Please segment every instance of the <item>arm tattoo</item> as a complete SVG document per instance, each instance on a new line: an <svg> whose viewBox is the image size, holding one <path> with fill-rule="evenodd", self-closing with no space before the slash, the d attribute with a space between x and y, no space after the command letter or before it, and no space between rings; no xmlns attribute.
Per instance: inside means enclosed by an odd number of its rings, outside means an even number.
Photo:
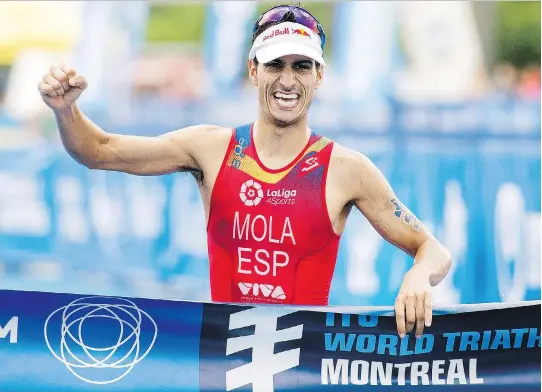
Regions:
<svg viewBox="0 0 542 392"><path fill-rule="evenodd" d="M410 212L408 210L397 198L392 198L391 202L395 207L394 216L405 224L409 225L414 229L418 231L420 227L420 223L416 217Z"/></svg>

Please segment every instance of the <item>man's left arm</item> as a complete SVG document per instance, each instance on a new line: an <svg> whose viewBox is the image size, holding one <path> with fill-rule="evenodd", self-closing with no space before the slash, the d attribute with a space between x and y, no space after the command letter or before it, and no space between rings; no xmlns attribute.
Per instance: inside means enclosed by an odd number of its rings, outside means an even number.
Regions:
<svg viewBox="0 0 542 392"><path fill-rule="evenodd" d="M405 275L395 302L395 310L397 322L397 331L401 337L415 328L416 337L421 336L424 326L430 327L432 320L432 298L430 289L441 281L448 273L451 263L451 255L447 250L397 197L385 177L369 159L361 154L355 153L351 163L351 172L353 180L350 184L354 196L353 202L380 235L390 243L401 249L414 258L413 266Z"/></svg>

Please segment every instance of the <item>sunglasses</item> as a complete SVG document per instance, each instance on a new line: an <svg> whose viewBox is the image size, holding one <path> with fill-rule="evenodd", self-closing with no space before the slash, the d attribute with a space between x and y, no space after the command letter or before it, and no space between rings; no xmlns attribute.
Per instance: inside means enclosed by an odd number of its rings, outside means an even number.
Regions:
<svg viewBox="0 0 542 392"><path fill-rule="evenodd" d="M270 22L281 22L286 14L291 11L295 17L295 22L304 26L311 30L315 33L318 34L321 40L321 47L323 51L326 38L323 28L315 17L307 11L298 7L291 5L279 5L268 10L260 16L254 25L253 36L259 28L263 25Z"/></svg>

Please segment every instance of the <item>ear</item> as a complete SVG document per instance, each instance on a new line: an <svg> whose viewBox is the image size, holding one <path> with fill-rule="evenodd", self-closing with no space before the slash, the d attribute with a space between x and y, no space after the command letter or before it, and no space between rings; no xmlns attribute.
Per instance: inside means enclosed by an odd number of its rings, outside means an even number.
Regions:
<svg viewBox="0 0 542 392"><path fill-rule="evenodd" d="M320 86L322 82L324 70L324 66L323 65L319 65L321 66L315 71L317 72L316 79L316 83L315 87L317 90Z"/></svg>
<svg viewBox="0 0 542 392"><path fill-rule="evenodd" d="M256 86L258 85L257 76L257 67L253 60L251 58L248 62L248 69L249 77L253 84Z"/></svg>

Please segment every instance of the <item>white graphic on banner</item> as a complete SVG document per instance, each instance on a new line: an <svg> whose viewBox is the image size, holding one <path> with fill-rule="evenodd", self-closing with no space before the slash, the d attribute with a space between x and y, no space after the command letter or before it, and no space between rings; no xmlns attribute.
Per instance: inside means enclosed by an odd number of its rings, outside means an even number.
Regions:
<svg viewBox="0 0 542 392"><path fill-rule="evenodd" d="M169 252L176 255L180 252L190 255L192 257L207 257L207 252L206 223L204 210L197 187L187 178L176 178L171 190L169 221L171 241L174 247ZM177 263L177 257L164 255L164 262L167 258L170 263Z"/></svg>
<svg viewBox="0 0 542 392"><path fill-rule="evenodd" d="M0 171L0 232L12 235L23 235L36 236L47 235L51 229L51 221L48 208L43 199L44 189L42 181L37 177L16 173L5 172Z"/></svg>
<svg viewBox="0 0 542 392"><path fill-rule="evenodd" d="M84 206L84 191L82 182L79 178L71 176L60 176L55 182L55 198L58 205L57 220L58 218L58 228L61 238L74 243L83 243L89 240L90 234L90 230L88 222L87 213Z"/></svg>
<svg viewBox="0 0 542 392"><path fill-rule="evenodd" d="M300 348L285 351L278 353L274 353L276 343L293 340L301 339L303 331L303 324L277 331L277 324L278 318L296 312L291 310L267 308L254 308L232 314L229 323L229 329L232 330L249 326L255 325L254 335L243 336L227 339L226 355L230 355L247 349L252 348L252 362L233 369L226 372L226 390L230 391L252 383L253 392L274 392L274 375L295 367L299 366Z"/></svg>
<svg viewBox="0 0 542 392"><path fill-rule="evenodd" d="M97 173L93 179L92 184L89 189L89 210L92 224L96 234L100 239L105 240L109 239L116 240L119 235L124 230L123 226L125 210L124 207L124 200L115 195L113 191L108 185L106 181L105 173Z"/></svg>
<svg viewBox="0 0 542 392"><path fill-rule="evenodd" d="M133 369L135 365L148 355L156 340L158 328L154 320L144 311L131 301L123 298L95 297L84 297L71 302L71 303L52 312L47 319L44 326L44 335L47 346L56 359L63 363L72 374L82 381L93 384L110 384L121 380ZM115 325L116 334L112 340L109 335L112 331L111 325ZM98 340L101 344L97 345Z"/></svg>
<svg viewBox="0 0 542 392"><path fill-rule="evenodd" d="M397 73L396 82L396 93L401 99L434 101L444 101L470 99L478 94L479 82L487 76L485 72L482 45L473 8L471 2L451 1L436 2L413 1L409 2L398 2L397 14L401 16L401 36L406 57L408 61L403 72Z"/></svg>
<svg viewBox="0 0 542 392"><path fill-rule="evenodd" d="M113 185L108 179L108 173L100 171L90 172L90 184L88 190L89 218L91 227L98 243L98 248L101 252L103 257L118 263L122 262L123 256L119 237L124 234L126 229L125 220L127 212L125 208L125 201L122 195L118 195L118 188Z"/></svg>
<svg viewBox="0 0 542 392"><path fill-rule="evenodd" d="M18 317L12 317L4 326L0 325L0 339L5 339L9 336L9 341L12 345L13 344L18 342Z"/></svg>
<svg viewBox="0 0 542 392"><path fill-rule="evenodd" d="M136 177L128 177L126 185L127 208L128 212L127 217L131 231L136 238L149 239L153 240L157 238L163 230L163 214L166 204L166 188L155 178L143 178L135 176Z"/></svg>
<svg viewBox="0 0 542 392"><path fill-rule="evenodd" d="M352 216L350 224L348 226L354 228L348 234L348 248L347 269L348 273L346 274L347 282L347 288L349 293L357 295L374 295L380 290L381 279L376 270L376 261L383 244L383 239L367 220L356 214Z"/></svg>
<svg viewBox="0 0 542 392"><path fill-rule="evenodd" d="M459 182L455 180L451 180L446 183L445 190L444 210L442 226L437 234L442 241L444 245L451 253L453 262L447 275L438 285L432 288L434 299L434 304L439 305L449 305L461 303L461 294L459 289L454 283L454 278L457 267L465 262L466 254L468 247L468 222L469 214L466 203L463 198L461 186Z"/></svg>
<svg viewBox="0 0 542 392"><path fill-rule="evenodd" d="M533 211L529 211L526 216L525 224L526 228L525 246L526 248L526 256L528 264L527 283L527 287L530 289L540 290L542 277L541 272L542 263L541 262L541 214Z"/></svg>
<svg viewBox="0 0 542 392"><path fill-rule="evenodd" d="M253 16L257 5L253 2L235 1L218 1L216 2L210 2L208 6L212 13L212 22L207 44L211 51L210 55L209 64L214 81L209 86L209 93L215 93L224 87L228 87L235 83L243 70L241 66L243 62L246 49L244 45L246 34L245 28Z"/></svg>
<svg viewBox="0 0 542 392"><path fill-rule="evenodd" d="M525 202L521 189L514 183L504 183L499 189L496 196L495 207L495 259L499 292L502 301L520 301L524 299L526 288L527 261L524 243L526 236L525 226L526 220Z"/></svg>

